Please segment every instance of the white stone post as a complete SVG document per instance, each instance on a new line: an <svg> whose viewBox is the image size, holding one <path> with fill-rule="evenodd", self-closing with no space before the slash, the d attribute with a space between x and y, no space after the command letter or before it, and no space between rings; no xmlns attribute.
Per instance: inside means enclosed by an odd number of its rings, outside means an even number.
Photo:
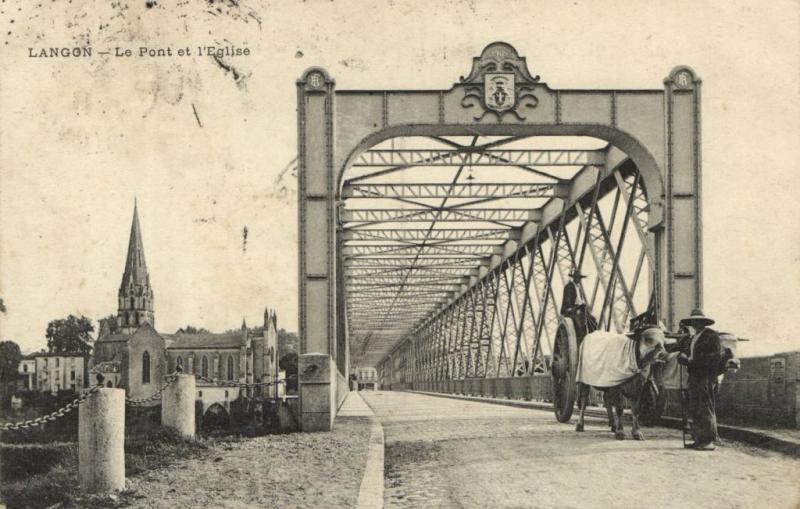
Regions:
<svg viewBox="0 0 800 509"><path fill-rule="evenodd" d="M117 491L125 488L124 432L125 424L125 393L124 389L101 388L79 407L79 480L82 491L93 493Z"/></svg>
<svg viewBox="0 0 800 509"><path fill-rule="evenodd" d="M195 438L195 401L196 381L195 376L187 374L177 374L174 382L166 388L162 396L161 412L162 426L174 429L183 437L190 438Z"/></svg>

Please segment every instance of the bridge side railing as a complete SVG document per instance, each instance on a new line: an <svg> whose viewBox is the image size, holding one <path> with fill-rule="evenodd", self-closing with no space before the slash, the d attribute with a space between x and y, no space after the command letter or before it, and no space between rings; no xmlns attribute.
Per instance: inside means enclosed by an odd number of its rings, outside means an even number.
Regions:
<svg viewBox="0 0 800 509"><path fill-rule="evenodd" d="M800 429L800 350L761 357L742 358L740 370L728 373L720 384L716 410L720 422L733 424L774 425ZM552 400L552 383L550 374L535 374L531 376L498 378L469 378L454 380L385 383L380 387L385 390L418 391L502 399L511 399L548 402ZM680 418L682 414L679 390L664 389L665 404L663 416ZM593 391L590 404L601 405L602 401L600 394Z"/></svg>

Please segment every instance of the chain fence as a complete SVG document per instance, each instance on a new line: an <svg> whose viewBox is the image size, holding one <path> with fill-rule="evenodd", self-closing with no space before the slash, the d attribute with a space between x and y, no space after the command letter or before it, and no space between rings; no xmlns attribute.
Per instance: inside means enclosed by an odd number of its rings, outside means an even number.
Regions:
<svg viewBox="0 0 800 509"><path fill-rule="evenodd" d="M166 381L156 392L149 396L143 398L133 399L135 398L126 397L126 404L133 406L143 406L148 403L161 399L163 392L176 381L178 372L165 376Z"/></svg>
<svg viewBox="0 0 800 509"><path fill-rule="evenodd" d="M93 394L98 391L102 386L96 385L81 393L78 397L63 407L51 413L34 419L13 423L7 423L0 426L0 431L14 431L32 428L36 427L48 422L52 422L64 416L83 403Z"/></svg>
<svg viewBox="0 0 800 509"><path fill-rule="evenodd" d="M261 382L254 382L250 383L233 381L234 380L221 380L195 374L196 379L208 383L214 384L218 386L242 388L251 388L265 386L284 384L289 380L297 378L297 375L290 375L281 380Z"/></svg>
<svg viewBox="0 0 800 509"><path fill-rule="evenodd" d="M65 406L49 414L32 419L14 423L8 423L0 425L0 431L13 431L33 428L49 422L53 422L69 413L83 403L93 394L103 387L101 379L98 384L86 390ZM290 375L281 380L249 383L243 382L219 380L199 375L193 375L199 380L219 386L242 388L251 388L283 384L289 380L296 379L298 375ZM125 398L126 404L133 406L143 406L162 397L164 391L175 382L180 371L176 372L166 377L166 382L153 394L144 398Z"/></svg>

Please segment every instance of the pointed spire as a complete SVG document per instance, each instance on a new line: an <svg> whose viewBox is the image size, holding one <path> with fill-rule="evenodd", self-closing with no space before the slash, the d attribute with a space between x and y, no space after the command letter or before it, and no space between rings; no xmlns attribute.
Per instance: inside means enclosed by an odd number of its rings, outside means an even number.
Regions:
<svg viewBox="0 0 800 509"><path fill-rule="evenodd" d="M247 329L246 320L245 322L245 318L243 315L243 319L241 328L242 330L246 330Z"/></svg>
<svg viewBox="0 0 800 509"><path fill-rule="evenodd" d="M131 282L135 285L145 285L149 283L149 276L145 260L144 251L138 215L138 207L137 200L135 199L133 216L130 235L126 263L122 283L123 287L129 286Z"/></svg>
<svg viewBox="0 0 800 509"><path fill-rule="evenodd" d="M153 292L150 285L148 269L145 260L141 231L138 215L138 200L134 199L134 208L125 267L119 291L119 303L117 320L122 334L132 334L141 326L147 323L154 327L154 319Z"/></svg>

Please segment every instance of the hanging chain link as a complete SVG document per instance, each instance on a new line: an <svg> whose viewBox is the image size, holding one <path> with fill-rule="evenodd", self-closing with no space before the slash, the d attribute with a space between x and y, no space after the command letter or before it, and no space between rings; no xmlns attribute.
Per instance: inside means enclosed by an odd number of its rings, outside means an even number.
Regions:
<svg viewBox="0 0 800 509"><path fill-rule="evenodd" d="M100 389L103 385L95 385L82 393L75 399L63 407L49 414L34 419L13 423L8 423L0 425L0 431L13 431L32 428L48 422L52 422L64 416L87 400L89 397ZM264 382L248 383L218 380L199 375L195 375L197 379L209 383L221 386L244 388L248 388L281 384L285 384L287 380L297 378L297 375L289 375L283 380ZM164 391L176 381L178 372L166 376L167 379L157 392L147 397L138 399L126 398L126 404L133 406L140 406L146 403L160 399Z"/></svg>
<svg viewBox="0 0 800 509"><path fill-rule="evenodd" d="M147 403L157 400L161 398L162 394L168 387L174 383L177 378L177 372L166 376L166 381L160 388L160 389L148 397L136 399L132 398L126 398L126 404L133 406L141 406Z"/></svg>
<svg viewBox="0 0 800 509"><path fill-rule="evenodd" d="M14 423L10 423L4 424L0 427L0 431L13 431L32 428L48 422L52 422L64 416L89 398L93 394L99 390L102 386L96 385L82 393L75 399L63 407L47 415L39 417L35 419Z"/></svg>
<svg viewBox="0 0 800 509"><path fill-rule="evenodd" d="M250 383L231 381L218 380L200 375L195 374L194 376L199 380L219 386L243 388L250 388L262 386L268 386L272 385L285 384L287 379L291 379L296 378L296 375L290 375L283 380L264 382L256 382Z"/></svg>

